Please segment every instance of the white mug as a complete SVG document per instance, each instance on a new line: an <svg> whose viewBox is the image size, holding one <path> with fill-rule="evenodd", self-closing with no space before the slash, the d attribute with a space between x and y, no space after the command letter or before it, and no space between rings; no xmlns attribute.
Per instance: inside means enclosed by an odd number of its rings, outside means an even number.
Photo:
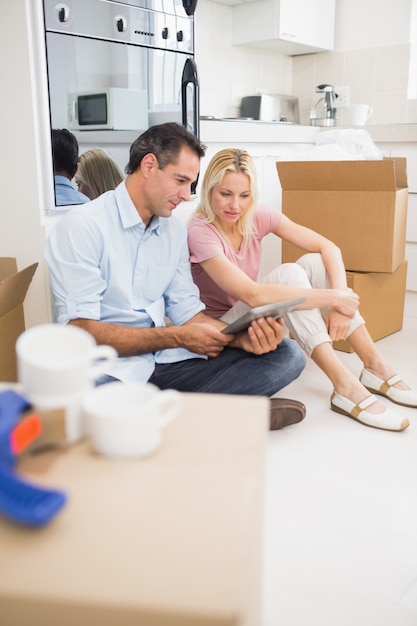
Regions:
<svg viewBox="0 0 417 626"><path fill-rule="evenodd" d="M373 109L368 105L364 104L351 105L351 120L353 126L364 126L373 113Z"/></svg>
<svg viewBox="0 0 417 626"><path fill-rule="evenodd" d="M82 409L94 451L107 457L122 459L130 459L139 458L150 454L159 447L161 439L161 431L173 418L177 416L182 406L182 397L179 391L171 390L162 390L150 383L125 383L117 381L98 386L87 393L82 400Z"/></svg>
<svg viewBox="0 0 417 626"><path fill-rule="evenodd" d="M16 343L18 378L25 396L37 409L66 408L67 441L75 441L85 435L85 427L81 420L80 402L82 395L94 385L94 381L104 373L110 364L117 359L117 351L109 345L97 345L91 334L73 325L45 324L32 327L21 334Z"/></svg>

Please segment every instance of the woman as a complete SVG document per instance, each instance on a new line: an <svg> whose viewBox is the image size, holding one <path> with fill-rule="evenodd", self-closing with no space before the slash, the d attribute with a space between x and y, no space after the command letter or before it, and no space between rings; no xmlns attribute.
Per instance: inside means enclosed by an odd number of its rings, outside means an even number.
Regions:
<svg viewBox="0 0 417 626"><path fill-rule="evenodd" d="M75 177L75 182L80 192L85 194L91 201L107 191L115 189L124 178L119 168L111 156L103 150L99 149L90 149L80 155L77 171Z"/></svg>
<svg viewBox="0 0 417 626"><path fill-rule="evenodd" d="M404 406L417 407L417 393L402 381L377 349L358 310L359 298L347 285L345 269L340 251L337 246L323 236L292 221L275 209L257 205L256 171L250 155L245 151L237 149L225 149L217 153L210 161L202 183L200 203L189 225L188 237L193 276L207 308L206 313L229 323L249 308L292 298L305 297L305 301L296 310L285 315L284 319L292 335L300 346L326 374L332 383L331 410L349 416L366 425L386 430L401 431L408 427L409 422L379 401L372 393L381 394L393 402ZM294 263L282 264L257 283L262 240L269 232L298 246L308 253ZM364 367L359 380L342 364L332 346L332 341L346 339L363 363Z"/></svg>

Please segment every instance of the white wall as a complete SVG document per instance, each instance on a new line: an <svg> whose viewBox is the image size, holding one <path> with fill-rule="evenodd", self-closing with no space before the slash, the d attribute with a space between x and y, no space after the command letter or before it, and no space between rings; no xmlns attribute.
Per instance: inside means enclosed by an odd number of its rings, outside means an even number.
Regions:
<svg viewBox="0 0 417 626"><path fill-rule="evenodd" d="M416 14L417 0L336 0L335 52L288 57L282 54L231 45L232 7L207 0L200 0L197 9L196 56L201 82L201 114L229 117L239 115L237 104L241 97L262 90L271 93L288 93L299 97L301 122L309 125L309 114L316 86L321 83L350 87L352 104L367 103L375 109L370 124L417 123L417 100L408 100L408 88L414 84L409 78L414 64L417 75L417 40L417 30L410 27L413 6ZM350 125L349 111L339 110L339 126Z"/></svg>
<svg viewBox="0 0 417 626"><path fill-rule="evenodd" d="M417 33L411 26L412 9L417 5L417 0L382 0L378 3L373 0L336 0L335 45L335 52L299 56L293 58L293 91L300 99L300 113L303 123L308 123L310 108L315 85L323 83L350 87L351 104L367 103L373 108L374 112L369 124L377 125L390 124L417 123L417 101L408 98L411 75L412 59L417 41ZM342 126L351 124L349 110L341 109L338 114L338 125Z"/></svg>
<svg viewBox="0 0 417 626"><path fill-rule="evenodd" d="M362 0L336 0L336 18L335 41L336 50L355 50L376 47L396 45L411 42L410 21L411 10L414 0Z"/></svg>
<svg viewBox="0 0 417 626"><path fill-rule="evenodd" d="M44 230L40 225L43 210L41 180L37 166L39 162L39 154L37 136L37 124L34 118L34 106L31 82L29 40L26 19L25 0L13 0L13 2L2 3L0 13L0 75L2 79L1 115L2 125L2 135L1 139L2 163L0 174L1 193L0 224L0 256L16 256L19 270L36 261L40 263L30 287L25 304L26 325L29 326L48 321L50 308L45 266L43 259Z"/></svg>
<svg viewBox="0 0 417 626"><path fill-rule="evenodd" d="M292 94L292 58L282 54L236 46L232 46L232 14L231 7L206 0L199 0L196 13L196 61L199 73L201 100L201 114L219 117L238 117L241 96L254 94L258 92Z"/></svg>

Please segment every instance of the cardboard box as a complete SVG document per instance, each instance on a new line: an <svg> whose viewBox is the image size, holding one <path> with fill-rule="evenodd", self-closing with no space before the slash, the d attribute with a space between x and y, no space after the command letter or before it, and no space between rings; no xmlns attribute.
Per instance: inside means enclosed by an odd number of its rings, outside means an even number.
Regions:
<svg viewBox="0 0 417 626"><path fill-rule="evenodd" d="M269 399L265 397L218 394L184 393L181 414L166 428L160 448L144 459L119 462L92 454L88 440L67 447L51 450L45 455L25 455L19 462L19 475L41 486L54 486L68 494L68 502L52 523L38 530L26 529L0 518L0 613L2 626L156 626L262 626L263 542L266 449L269 423Z"/></svg>
<svg viewBox="0 0 417 626"><path fill-rule="evenodd" d="M394 273L363 273L347 272L347 284L360 296L360 305L359 309L366 322L366 326L373 340L376 341L402 329L406 288L407 264L405 260ZM339 341L332 344L335 349L347 352L353 352L346 341Z"/></svg>
<svg viewBox="0 0 417 626"><path fill-rule="evenodd" d="M282 212L291 219L322 234L340 247L347 271L394 272L405 259L406 226L408 197L406 165L406 158L388 158L383 160L363 161L327 161L277 162L276 165L282 188ZM293 262L306 251L282 241L282 262Z"/></svg>
<svg viewBox="0 0 417 626"><path fill-rule="evenodd" d="M18 273L16 259L9 257L0 257L0 381L17 382L17 372L15 346L17 338L25 329L23 303L29 286L38 264L34 263Z"/></svg>

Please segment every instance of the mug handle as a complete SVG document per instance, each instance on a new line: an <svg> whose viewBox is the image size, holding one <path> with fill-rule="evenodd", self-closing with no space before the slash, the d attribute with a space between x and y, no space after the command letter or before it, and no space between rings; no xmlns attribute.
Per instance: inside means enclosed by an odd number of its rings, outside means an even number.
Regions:
<svg viewBox="0 0 417 626"><path fill-rule="evenodd" d="M160 427L164 427L176 417L182 408L182 397L179 391L170 389L166 390L163 390L158 393L156 397L156 404L160 412L159 417L159 423Z"/></svg>
<svg viewBox="0 0 417 626"><path fill-rule="evenodd" d="M368 107L368 112L366 117L366 121L370 118L373 113L373 108L369 106Z"/></svg>
<svg viewBox="0 0 417 626"><path fill-rule="evenodd" d="M108 345L98 345L93 348L91 355L91 359L93 362L90 368L89 373L89 377L92 381L104 374L109 365L113 363L117 359L118 355L117 351L112 347Z"/></svg>

